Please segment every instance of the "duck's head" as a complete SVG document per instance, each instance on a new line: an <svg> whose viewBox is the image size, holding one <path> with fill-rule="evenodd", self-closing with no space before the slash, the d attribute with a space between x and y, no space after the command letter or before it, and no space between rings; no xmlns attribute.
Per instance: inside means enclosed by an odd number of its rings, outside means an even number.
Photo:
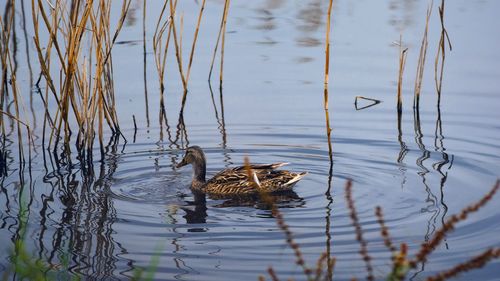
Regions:
<svg viewBox="0 0 500 281"><path fill-rule="evenodd" d="M177 164L176 168L179 168L189 164L193 164L193 166L199 165L203 164L204 166L206 160L204 154L202 150L199 146L192 146L187 148L184 156L181 162Z"/></svg>
<svg viewBox="0 0 500 281"><path fill-rule="evenodd" d="M191 146L186 149L186 152L182 160L176 167L179 168L192 163L194 173L193 180L193 185L200 184L205 182L206 168L206 163L205 156L202 150L199 146Z"/></svg>

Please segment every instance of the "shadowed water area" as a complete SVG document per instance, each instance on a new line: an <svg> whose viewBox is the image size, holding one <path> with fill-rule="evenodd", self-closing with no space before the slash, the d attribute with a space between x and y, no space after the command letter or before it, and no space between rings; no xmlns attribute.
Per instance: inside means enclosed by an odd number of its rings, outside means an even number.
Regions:
<svg viewBox="0 0 500 281"><path fill-rule="evenodd" d="M220 89L218 57L210 86L207 79L225 1L206 1L185 104L181 104L183 89L172 45L167 57L164 94L166 117L160 127L160 87L151 43L163 2L147 1L143 43L143 1L133 1L112 53L114 87L121 137L104 129L104 157L96 140L92 164L79 161L73 141L71 163L60 152L46 151L42 145L44 106L39 90L45 95L45 80L34 86L41 70L33 41L31 2L16 6L13 55L24 106L21 116L32 126L34 141L30 163L19 164L18 133L13 120L3 115L2 169L0 183L0 275L10 271L7 281L19 278L9 269L17 250L15 241L23 237L25 253L48 264L61 280L75 275L87 279L121 280L133 277L141 268L159 280L257 280L271 265L281 278L305 279L269 206L258 199L220 199L194 195L189 188L192 175L191 167L175 168L189 145L198 145L205 150L208 178L224 168L243 164L246 155L252 163L290 162L285 169L309 174L294 187L295 193L273 196L308 264L314 267L319 256L326 251L336 258L334 280L364 279L366 269L344 197L346 180L353 179L353 196L376 279L384 280L392 265L391 254L384 245L374 208L381 205L394 245L407 242L410 256L442 226L445 219L486 194L500 175L500 67L499 1L448 1L444 20L453 49L446 48L440 104L437 97L434 68L441 28L436 0L429 23L428 48L418 113L413 110L413 94L419 51L425 26L427 1L333 1L330 59L329 104L332 154L329 149L324 107L325 30L328 1L231 1L225 38L223 85ZM462 262L490 247L500 247L500 198L497 194L488 205L456 226L429 258L408 274L409 280L420 280ZM186 66L201 1L178 1L177 16L183 18L182 55ZM500 280L500 261L494 260L483 268L461 275L457 280ZM399 36L408 52L402 87L403 111L398 123L397 99ZM121 3L115 2L110 17L117 22ZM354 105L356 95L382 101L365 109L372 101L360 100ZM27 140L23 142L24 152L30 150Z"/></svg>

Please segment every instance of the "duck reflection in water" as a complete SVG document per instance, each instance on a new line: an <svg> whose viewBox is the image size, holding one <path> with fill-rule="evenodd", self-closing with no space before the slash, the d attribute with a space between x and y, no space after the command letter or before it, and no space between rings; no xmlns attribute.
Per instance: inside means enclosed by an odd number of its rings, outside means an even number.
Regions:
<svg viewBox="0 0 500 281"><path fill-rule="evenodd" d="M233 196L229 199L227 196L221 197L216 195L208 194L208 197L212 200L216 200L215 204L211 206L215 208L240 207L248 207L263 210L271 210L272 206L266 201L261 199L260 195L251 195ZM206 223L207 213L207 202L206 200L207 194L199 191L193 190L193 200L186 200L187 205L179 207L186 213L183 217L188 224L202 224ZM295 208L305 206L305 201L293 191L286 191L284 192L269 194L269 197L275 206L282 208ZM206 228L190 228L188 232L205 232ZM266 217L274 217L270 211Z"/></svg>

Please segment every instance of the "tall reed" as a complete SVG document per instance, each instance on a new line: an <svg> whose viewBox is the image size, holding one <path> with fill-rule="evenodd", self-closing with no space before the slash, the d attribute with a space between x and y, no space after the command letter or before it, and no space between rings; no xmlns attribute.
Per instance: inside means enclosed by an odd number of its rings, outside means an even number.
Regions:
<svg viewBox="0 0 500 281"><path fill-rule="evenodd" d="M178 69L181 79L183 87L182 108L184 107L187 95L189 79L196 47L197 40L206 0L201 3L200 10L198 15L196 28L194 32L193 40L190 51L189 60L186 72L184 72L182 49L183 17L181 17L181 21L180 34L178 35L177 29L175 24L177 4L177 0L171 1L165 0L159 17L158 18L153 39L153 48L155 56L155 62L157 71L159 76L160 88L160 114L159 118L160 122L160 129L162 129L164 120L168 128L168 124L166 116L166 108L164 96L165 94L165 88L164 84L165 78L165 73L167 62L168 49L170 44L170 39L173 38ZM170 14L166 21L163 16L166 11L167 5L168 3ZM165 32L167 32L166 39L164 39Z"/></svg>
<svg viewBox="0 0 500 281"><path fill-rule="evenodd" d="M398 74L397 95L397 106L398 116L400 116L402 112L402 91L403 75L406 63L406 60L408 48L403 48L402 41L402 36L400 36L399 45L399 69Z"/></svg>
<svg viewBox="0 0 500 281"><path fill-rule="evenodd" d="M210 82L213 70L215 60L217 53L218 47L222 37L221 49L220 58L220 74L219 76L220 88L222 88L223 72L223 61L224 53L225 35L227 20L229 10L230 0L225 0L225 2L222 16L219 30L216 42L214 49L211 63L209 72L208 81Z"/></svg>
<svg viewBox="0 0 500 281"><path fill-rule="evenodd" d="M332 130L330 124L329 109L328 111L329 105L329 93L328 89L329 77L330 48L330 40L331 20L331 16L333 4L333 0L330 0L327 13L326 27L325 46L325 62L324 85L324 106L326 125L325 123L328 142L328 147L330 162L333 162L333 152L331 140L331 132Z"/></svg>
<svg viewBox="0 0 500 281"><path fill-rule="evenodd" d="M444 25L444 18L445 0L441 0L441 4L438 8L439 12L441 28L441 33L439 42L438 49L435 60L435 80L436 90L438 98L438 108L441 100L441 93L442 83L446 53L446 41L448 44L450 52L452 47L448 33Z"/></svg>
<svg viewBox="0 0 500 281"><path fill-rule="evenodd" d="M62 1L57 1L53 4L39 0L32 0L32 14L34 30L34 41L43 77L46 83L45 90L45 105L46 113L44 124L50 126L50 139L47 149L52 145L55 151L61 138L66 151L70 152L70 141L75 129L77 134L76 143L77 150L83 155L87 155L87 160L91 158L95 135L98 136L101 154L105 154L103 137L106 124L113 134L121 134L115 107L115 98L112 59L111 52L125 20L131 0L122 0L120 17L113 32L110 17L112 4L111 0L87 1L79 0L69 3ZM52 99L48 99L50 91ZM55 110L51 104L55 103Z"/></svg>
<svg viewBox="0 0 500 281"><path fill-rule="evenodd" d="M0 88L0 129L2 137L1 142L2 144L2 163L6 166L2 168L3 173L7 171L6 151L3 151L5 148L5 142L6 136L16 131L17 135L18 157L20 166L24 166L26 160L24 151L23 134L25 128L27 132L28 156L28 162L31 167L31 153L33 140L30 126L28 120L24 121L21 115L21 111L25 112L24 105L17 80L17 64L15 56L16 40L14 32L16 1L10 0L5 3L5 10L4 17L0 16L0 57L2 72L2 78ZM11 120L12 124L7 130L5 117ZM14 55L11 51L11 43L14 48Z"/></svg>
<svg viewBox="0 0 500 281"><path fill-rule="evenodd" d="M421 45L417 66L417 70L416 74L414 90L414 100L413 107L418 110L419 106L420 96L424 70L425 65L426 55L428 44L428 30L430 17L432 13L433 0L431 1L427 9L425 25L424 33Z"/></svg>
<svg viewBox="0 0 500 281"><path fill-rule="evenodd" d="M147 55L146 36L146 14L147 0L143 0L143 16L142 20L143 36L143 77L144 89L145 107L145 111L147 127L150 127L149 110L148 92L147 81L147 58L146 53Z"/></svg>

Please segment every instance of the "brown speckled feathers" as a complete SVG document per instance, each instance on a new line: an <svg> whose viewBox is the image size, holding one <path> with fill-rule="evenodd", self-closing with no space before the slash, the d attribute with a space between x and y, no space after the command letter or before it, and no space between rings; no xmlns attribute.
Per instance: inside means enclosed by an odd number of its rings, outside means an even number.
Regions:
<svg viewBox="0 0 500 281"><path fill-rule="evenodd" d="M181 167L192 163L194 173L191 187L195 190L214 195L223 196L255 195L262 192L269 193L285 192L291 191L294 185L308 173L306 172L296 173L284 170L275 170L287 164L288 163L261 164L254 164L249 166L255 175L258 186L250 182L244 166L241 166L222 170L207 181L205 181L206 167L206 162L204 154L200 147L192 146L187 149L184 158L176 167Z"/></svg>

